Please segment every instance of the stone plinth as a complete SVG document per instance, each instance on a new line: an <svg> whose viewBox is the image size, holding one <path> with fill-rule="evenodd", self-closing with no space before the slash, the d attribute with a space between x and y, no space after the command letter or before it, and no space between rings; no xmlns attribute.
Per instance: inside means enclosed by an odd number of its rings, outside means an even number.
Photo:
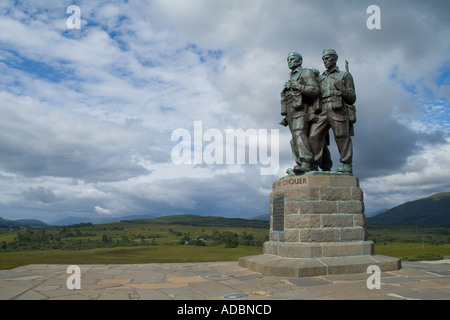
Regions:
<svg viewBox="0 0 450 320"><path fill-rule="evenodd" d="M264 274L282 276L297 276L295 277L329 274L366 272L368 265L378 265L382 271L398 270L401 266L399 259L375 255L373 242L366 240L365 218L364 211L363 192L359 185L359 180L354 176L335 173L323 173L315 172L299 176L288 176L273 183L273 190L270 196L270 222L269 241L264 244L264 254L259 256L246 257L239 260L240 265Z"/></svg>

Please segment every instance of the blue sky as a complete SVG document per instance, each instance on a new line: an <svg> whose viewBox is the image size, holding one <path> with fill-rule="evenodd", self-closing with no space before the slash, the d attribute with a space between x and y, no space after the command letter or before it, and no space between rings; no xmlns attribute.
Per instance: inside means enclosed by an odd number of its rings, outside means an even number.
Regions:
<svg viewBox="0 0 450 320"><path fill-rule="evenodd" d="M338 65L343 69L345 60L349 61L356 88L358 121L355 125L354 150L354 174L358 177L365 196L366 214L450 189L450 172L446 166L450 161L450 76L449 1L296 1L248 0L72 1L37 1L1 1L0 6L0 205L0 217L10 219L35 218L50 223L69 216L110 217L145 214L159 215L183 213L237 217L249 217L268 213L272 182L285 174L285 170L293 165L287 128L279 126L279 92L289 75L285 57L290 51L299 51L303 56L304 66L324 71L320 55L324 48L335 48L339 55ZM170 154L176 142L170 140L173 130L185 129L193 133L194 121L202 121L204 130L211 128L223 133L228 129L279 129L280 169L270 176L260 175L260 165L174 165ZM366 25L368 5L377 4L381 11L381 29L369 30ZM67 29L68 5L79 5L81 12L81 29ZM337 150L332 142L334 169L339 165Z"/></svg>

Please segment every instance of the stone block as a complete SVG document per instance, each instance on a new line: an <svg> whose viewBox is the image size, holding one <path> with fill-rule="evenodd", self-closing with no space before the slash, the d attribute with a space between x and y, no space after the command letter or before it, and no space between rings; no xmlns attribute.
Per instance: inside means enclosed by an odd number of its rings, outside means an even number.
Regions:
<svg viewBox="0 0 450 320"><path fill-rule="evenodd" d="M360 201L337 201L337 213L364 213L364 206L362 202Z"/></svg>
<svg viewBox="0 0 450 320"><path fill-rule="evenodd" d="M340 237L341 241L351 241L364 240L366 235L365 229L360 227L357 227L353 228L344 228L340 229Z"/></svg>
<svg viewBox="0 0 450 320"><path fill-rule="evenodd" d="M351 190L351 196L352 200L361 201L363 201L363 192L361 188L357 187L352 187Z"/></svg>
<svg viewBox="0 0 450 320"><path fill-rule="evenodd" d="M303 214L329 214L336 213L337 211L337 206L335 201L301 201L299 202L300 208L300 213Z"/></svg>
<svg viewBox="0 0 450 320"><path fill-rule="evenodd" d="M319 188L317 187L296 187L298 188L286 189L284 192L286 201L292 200L296 201L303 200L319 200Z"/></svg>
<svg viewBox="0 0 450 320"><path fill-rule="evenodd" d="M308 177L309 178L308 183L309 181L309 185L318 186L330 186L330 177L325 175L319 175L315 176L313 175Z"/></svg>
<svg viewBox="0 0 450 320"><path fill-rule="evenodd" d="M285 214L288 214L299 213L299 205L298 201L285 201L284 206L284 210Z"/></svg>
<svg viewBox="0 0 450 320"><path fill-rule="evenodd" d="M379 266L382 272L395 271L401 269L401 261L397 258L375 255L348 256L344 257L335 257L313 258L302 259L298 258L287 258L266 254L253 256L239 258L239 265L267 276L290 277L294 278L318 276L322 275L343 274L366 273L369 266L374 265Z"/></svg>
<svg viewBox="0 0 450 320"><path fill-rule="evenodd" d="M377 262L373 264L375 264L379 266L382 272L386 272L401 269L401 260L399 259L381 255L372 255L371 257Z"/></svg>
<svg viewBox="0 0 450 320"><path fill-rule="evenodd" d="M366 225L366 218L364 214L354 214L353 217L353 223L354 227L365 227Z"/></svg>
<svg viewBox="0 0 450 320"><path fill-rule="evenodd" d="M299 236L299 229L295 228L296 229L285 229L284 234L284 241L289 242L298 242L300 241Z"/></svg>
<svg viewBox="0 0 450 320"><path fill-rule="evenodd" d="M272 241L281 241L278 235L278 232L269 231L269 240Z"/></svg>
<svg viewBox="0 0 450 320"><path fill-rule="evenodd" d="M317 228L321 227L320 216L321 215L311 214L294 214L286 216L286 227L293 228Z"/></svg>
<svg viewBox="0 0 450 320"><path fill-rule="evenodd" d="M337 242L323 243L322 246L323 253L323 257L335 257L343 256L366 255L373 255L373 242L369 241L353 241L351 242Z"/></svg>
<svg viewBox="0 0 450 320"><path fill-rule="evenodd" d="M321 215L321 227L324 228L334 228L353 227L353 215L349 214L333 214L329 215Z"/></svg>
<svg viewBox="0 0 450 320"><path fill-rule="evenodd" d="M330 200L335 201L352 200L351 189L347 187L320 187L319 192L320 190L320 200L323 201L323 200L328 201Z"/></svg>
<svg viewBox="0 0 450 320"><path fill-rule="evenodd" d="M289 277L308 277L322 275L327 273L326 266L322 264L319 260L313 259L303 259L285 258L269 255L260 255L256 256L244 257L239 259L239 265L241 266L268 276Z"/></svg>
<svg viewBox="0 0 450 320"><path fill-rule="evenodd" d="M369 256L351 256L347 257L325 257L320 260L327 265L328 274L344 274L365 273L370 265L374 265L376 261Z"/></svg>
<svg viewBox="0 0 450 320"><path fill-rule="evenodd" d="M308 229L300 229L300 242L326 242L339 241L339 229L329 228L310 228Z"/></svg>
<svg viewBox="0 0 450 320"><path fill-rule="evenodd" d="M272 241L264 242L264 254L269 254L276 255L281 257L294 258L301 258L322 257L322 247L320 243L291 243L287 242L281 243Z"/></svg>
<svg viewBox="0 0 450 320"><path fill-rule="evenodd" d="M263 250L264 254L267 254L278 255L278 246L282 243L280 242L271 240L269 241L264 242L263 246Z"/></svg>
<svg viewBox="0 0 450 320"><path fill-rule="evenodd" d="M322 257L322 249L320 244L313 244L291 243L283 243L279 248L278 255L282 257L295 258L301 258Z"/></svg>
<svg viewBox="0 0 450 320"><path fill-rule="evenodd" d="M346 186L355 187L359 187L359 179L353 176L347 176L341 175L343 176L336 175L328 177L330 178L330 186L339 186L341 187Z"/></svg>

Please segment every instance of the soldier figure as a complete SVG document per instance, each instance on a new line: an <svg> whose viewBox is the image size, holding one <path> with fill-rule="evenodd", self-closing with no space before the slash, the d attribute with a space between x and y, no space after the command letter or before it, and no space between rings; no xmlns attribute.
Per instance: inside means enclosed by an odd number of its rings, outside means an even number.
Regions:
<svg viewBox="0 0 450 320"><path fill-rule="evenodd" d="M317 113L317 117L311 125L309 137L310 146L314 155L314 163L313 167L317 167L322 158L324 147L324 139L330 128L332 129L334 134L336 143L340 154L340 160L343 164L337 171L343 173L347 173L352 174L352 159L353 153L351 136L352 134L352 124L356 121L353 105L356 99L354 84L352 76L348 71L340 71L336 64L338 56L335 50L331 49L327 49L323 51L322 57L326 70L318 78L320 90L320 112Z"/></svg>
<svg viewBox="0 0 450 320"><path fill-rule="evenodd" d="M287 117L279 124L288 125L292 135L291 147L294 158L297 164L293 169L295 174L302 174L312 170L312 165L314 160L313 151L308 137L310 129L309 117L313 108L314 104L320 93L317 78L319 71L312 69L302 68L302 56L296 52L290 52L287 59L288 65L291 70L290 79L285 85L281 93L281 115Z"/></svg>

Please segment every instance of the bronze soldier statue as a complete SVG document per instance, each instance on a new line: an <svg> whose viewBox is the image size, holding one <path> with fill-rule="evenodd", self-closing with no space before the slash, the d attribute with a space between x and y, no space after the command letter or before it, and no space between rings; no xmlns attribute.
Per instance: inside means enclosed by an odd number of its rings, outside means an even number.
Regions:
<svg viewBox="0 0 450 320"><path fill-rule="evenodd" d="M313 69L302 68L303 58L298 52L290 52L287 59L288 65L291 71L289 81L287 81L281 93L281 115L286 117L280 124L288 126L293 137L290 142L293 155L297 165L293 167L294 174L302 174L306 172L311 171L314 159L313 152L308 137L310 129L309 116L315 102L319 96L319 87L317 79L319 72Z"/></svg>
<svg viewBox="0 0 450 320"><path fill-rule="evenodd" d="M324 49L322 57L326 70L318 78L320 90L320 110L316 111L317 118L311 125L309 137L309 141L314 155L314 166L317 167L322 159L325 139L324 139L330 128L332 129L334 134L336 143L340 154L340 160L343 165L337 169L338 172L352 174L352 163L353 151L351 135L353 130L352 125L356 121L354 105L356 100L355 89L352 75L347 71L340 71L336 64L338 59L336 51L332 49Z"/></svg>

